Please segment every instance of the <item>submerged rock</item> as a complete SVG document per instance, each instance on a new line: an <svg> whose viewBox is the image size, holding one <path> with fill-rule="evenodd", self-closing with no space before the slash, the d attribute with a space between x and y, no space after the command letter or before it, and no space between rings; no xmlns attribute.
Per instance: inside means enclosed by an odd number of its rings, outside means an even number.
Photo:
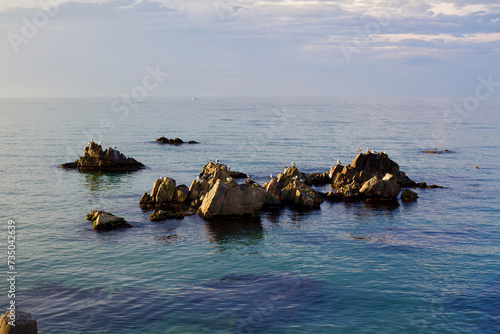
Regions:
<svg viewBox="0 0 500 334"><path fill-rule="evenodd" d="M163 221L169 219L183 219L185 215L185 214L181 213L183 212L175 211L155 210L150 216L150 221Z"/></svg>
<svg viewBox="0 0 500 334"><path fill-rule="evenodd" d="M90 142L87 147L85 147L83 156L78 159L74 162L62 164L62 168L70 168L82 170L122 171L133 171L138 170L144 167L143 164L132 158L128 158L124 155L115 149L110 147L104 151L102 150L102 146L93 142Z"/></svg>
<svg viewBox="0 0 500 334"><path fill-rule="evenodd" d="M0 334L37 334L37 322L34 316L28 313L19 310L15 310L15 313L12 315L10 311L6 311L0 318Z"/></svg>
<svg viewBox="0 0 500 334"><path fill-rule="evenodd" d="M97 230L113 230L119 228L125 228L132 227L132 225L125 221L124 217L119 217L112 214L108 212L102 211L93 211L87 214L87 220L93 221L93 228Z"/></svg>
<svg viewBox="0 0 500 334"><path fill-rule="evenodd" d="M187 143L188 144L198 144L198 142L192 140L187 142L186 142L179 138L170 139L162 136L155 141L164 144L179 145Z"/></svg>

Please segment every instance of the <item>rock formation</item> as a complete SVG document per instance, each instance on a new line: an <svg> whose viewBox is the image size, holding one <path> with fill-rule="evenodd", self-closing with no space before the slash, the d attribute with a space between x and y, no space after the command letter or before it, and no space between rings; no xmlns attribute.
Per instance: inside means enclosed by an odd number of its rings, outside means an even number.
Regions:
<svg viewBox="0 0 500 334"><path fill-rule="evenodd" d="M144 165L132 158L128 158L117 150L111 147L103 151L101 145L91 142L85 147L83 156L78 159L74 162L62 164L62 168L75 168L81 170L91 170L114 171L134 171L143 168Z"/></svg>
<svg viewBox="0 0 500 334"><path fill-rule="evenodd" d="M223 183L221 179L217 179L214 185L203 199L201 205L198 210L198 214L205 218L211 218L219 216L234 216L255 215L260 212L267 199L267 194L265 190L256 184L237 184L235 181Z"/></svg>
<svg viewBox="0 0 500 334"><path fill-rule="evenodd" d="M97 230L112 230L120 228L125 228L132 227L132 225L125 221L124 217L119 217L112 214L108 212L100 211L93 211L88 213L86 219L92 221L93 221L93 228Z"/></svg>
<svg viewBox="0 0 500 334"><path fill-rule="evenodd" d="M198 144L198 142L192 140L187 142L186 142L179 138L170 139L162 136L155 141L164 144L179 145L187 143L188 144Z"/></svg>
<svg viewBox="0 0 500 334"><path fill-rule="evenodd" d="M271 179L269 183L263 184L271 199L268 202L274 201L274 205L281 202L304 209L317 209L324 200L321 194L312 189L308 184L312 184L312 178L307 176L299 171L295 166L287 168L275 178Z"/></svg>
<svg viewBox="0 0 500 334"><path fill-rule="evenodd" d="M401 195L401 200L404 202L412 202L417 200L418 196L418 194L408 189L404 189Z"/></svg>
<svg viewBox="0 0 500 334"><path fill-rule="evenodd" d="M31 314L17 310L13 315L11 311L5 311L0 318L0 334L37 334L37 322L35 318Z"/></svg>

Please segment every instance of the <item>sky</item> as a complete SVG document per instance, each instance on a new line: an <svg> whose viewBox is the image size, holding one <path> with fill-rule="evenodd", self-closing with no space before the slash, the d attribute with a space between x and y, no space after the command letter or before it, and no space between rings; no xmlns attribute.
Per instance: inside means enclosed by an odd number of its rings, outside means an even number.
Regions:
<svg viewBox="0 0 500 334"><path fill-rule="evenodd" d="M496 0L448 0L444 1L410 0L371 1L273 0L265 1L221 0L0 0L0 97L69 97L116 96L129 93L147 96L372 96L458 97L473 95L481 77L500 83L500 2ZM500 87L494 94L500 96Z"/></svg>

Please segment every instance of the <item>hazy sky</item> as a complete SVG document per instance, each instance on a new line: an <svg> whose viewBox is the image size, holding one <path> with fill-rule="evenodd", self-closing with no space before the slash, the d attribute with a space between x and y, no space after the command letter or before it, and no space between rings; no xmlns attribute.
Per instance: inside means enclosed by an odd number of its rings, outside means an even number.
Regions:
<svg viewBox="0 0 500 334"><path fill-rule="evenodd" d="M498 0L460 0L438 1L416 0L370 1L273 0L269 1L212 0L0 0L0 96L116 96L146 86L148 96L250 96L254 95L411 96L467 96L473 94L480 75L500 82L500 4ZM168 78L161 74L156 83L150 71L169 72Z"/></svg>

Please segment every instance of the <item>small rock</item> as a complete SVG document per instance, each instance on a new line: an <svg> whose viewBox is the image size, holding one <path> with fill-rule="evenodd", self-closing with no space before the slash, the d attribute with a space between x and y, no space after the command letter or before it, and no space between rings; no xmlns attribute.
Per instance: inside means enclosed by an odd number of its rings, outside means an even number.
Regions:
<svg viewBox="0 0 500 334"><path fill-rule="evenodd" d="M408 189L404 189L401 195L401 198L403 202L412 202L417 200L418 196L418 194Z"/></svg>
<svg viewBox="0 0 500 334"><path fill-rule="evenodd" d="M34 316L28 313L16 310L14 316L10 312L12 311L6 311L0 318L0 334L37 334L37 322ZM12 323L13 320L15 326L11 326L8 322Z"/></svg>
<svg viewBox="0 0 500 334"><path fill-rule="evenodd" d="M87 220L93 221L93 228L97 230L113 230L119 228L123 228L132 227L132 225L125 221L124 217L119 217L112 214L108 212L102 211L93 211L87 214Z"/></svg>
<svg viewBox="0 0 500 334"><path fill-rule="evenodd" d="M150 221L161 221L169 219L182 219L184 218L184 214L180 212L169 211L159 210L155 210L150 216Z"/></svg>

